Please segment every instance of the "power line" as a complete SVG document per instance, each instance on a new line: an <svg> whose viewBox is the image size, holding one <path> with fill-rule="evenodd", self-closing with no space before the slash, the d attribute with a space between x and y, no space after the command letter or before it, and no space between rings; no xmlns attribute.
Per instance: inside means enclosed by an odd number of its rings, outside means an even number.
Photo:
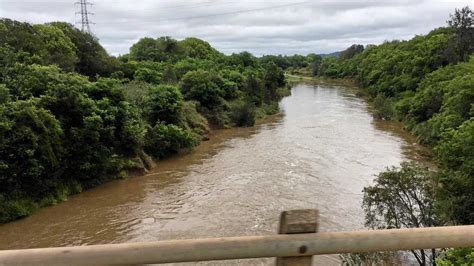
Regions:
<svg viewBox="0 0 474 266"><path fill-rule="evenodd" d="M163 19L164 20L178 20L197 19L211 17L215 17L227 15L233 15L237 14L254 12L261 11L269 10L287 7L296 6L307 4L312 1L300 1L302 2L291 3L266 7L257 8L251 9L240 10L227 12L212 14L194 16Z"/></svg>
<svg viewBox="0 0 474 266"><path fill-rule="evenodd" d="M181 17L169 18L164 18L153 20L145 21L147 20L133 21L127 21L127 23L132 24L144 24L160 22L165 21L177 21L188 20L208 18L223 16L230 15L235 15L239 14L255 12L269 10L282 8L296 6L311 4L311 1L300 1L302 2L297 2L278 5L264 7L249 9L238 10L218 13L201 15ZM103 24L110 24L108 25L116 24L120 24L123 22L104 22ZM229 2L228 4L233 2Z"/></svg>
<svg viewBox="0 0 474 266"><path fill-rule="evenodd" d="M80 11L75 13L81 15L81 20L80 22L76 22L76 24L81 24L81 30L82 32L86 32L90 34L92 34L91 27L90 29L90 24L94 24L93 22L89 21L89 15L94 15L94 14L88 11L88 6L92 6L94 4L86 0L79 0L81 1L75 3L76 5L80 5Z"/></svg>

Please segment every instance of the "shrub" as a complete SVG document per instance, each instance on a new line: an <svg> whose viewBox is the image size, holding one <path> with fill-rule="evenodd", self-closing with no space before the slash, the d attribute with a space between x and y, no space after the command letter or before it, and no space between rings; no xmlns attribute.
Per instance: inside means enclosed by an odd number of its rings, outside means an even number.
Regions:
<svg viewBox="0 0 474 266"><path fill-rule="evenodd" d="M220 77L203 70L198 70L196 71L191 71L184 75L181 82L181 89L183 94L187 100L194 100L199 102L201 106L212 110L222 105L223 101L223 97L224 93L217 83L222 83Z"/></svg>
<svg viewBox="0 0 474 266"><path fill-rule="evenodd" d="M209 127L207 119L203 116L197 111L197 107L198 103L190 101L184 101L180 111L178 124L184 128L190 130L199 136L205 136L209 131Z"/></svg>
<svg viewBox="0 0 474 266"><path fill-rule="evenodd" d="M177 87L170 85L158 85L150 88L145 102L145 113L151 125L153 125L159 122L170 123L174 123L178 120L178 116L182 106L183 98L180 91Z"/></svg>
<svg viewBox="0 0 474 266"><path fill-rule="evenodd" d="M127 100L128 101L135 106L142 112L145 110L145 106L147 101L147 97L153 86L152 84L140 81L134 81L120 85L124 93Z"/></svg>
<svg viewBox="0 0 474 266"><path fill-rule="evenodd" d="M140 68L135 72L134 77L135 80L145 82L154 84L158 84L160 83L162 78L162 74L161 73L151 69L145 68Z"/></svg>
<svg viewBox="0 0 474 266"><path fill-rule="evenodd" d="M33 202L33 201L29 199L7 200L0 193L0 224L3 223L21 218L25 217L32 213L32 212L38 208L38 205Z"/></svg>
<svg viewBox="0 0 474 266"><path fill-rule="evenodd" d="M32 100L28 101L22 101L10 102L6 105L0 106L0 192L10 197L14 197L24 195L35 198L47 195L55 189L59 182L57 178L54 174L59 168L64 154L64 150L62 146L62 140L63 132L57 119L48 111L40 107Z"/></svg>
<svg viewBox="0 0 474 266"><path fill-rule="evenodd" d="M463 266L474 265L474 248L454 248L456 249L451 249L441 254L436 260L436 265L441 266L445 266L458 265Z"/></svg>
<svg viewBox="0 0 474 266"><path fill-rule="evenodd" d="M199 110L203 115L209 122L209 124L215 127L220 128L227 128L231 126L231 119L229 116L229 107L227 102L223 102L223 104L213 109L212 110L205 107L200 106Z"/></svg>
<svg viewBox="0 0 474 266"><path fill-rule="evenodd" d="M10 101L10 97L11 97L8 89L4 84L0 84L0 104L4 104Z"/></svg>
<svg viewBox="0 0 474 266"><path fill-rule="evenodd" d="M439 180L440 183L438 197L439 204L445 213L456 221L465 224L470 224L474 223L474 152L474 117L464 122L457 130L452 129L443 134L442 139L435 148L438 156L438 160L444 169Z"/></svg>
<svg viewBox="0 0 474 266"><path fill-rule="evenodd" d="M247 102L239 100L230 103L230 116L232 123L236 126L242 127L243 126L252 126L255 124L256 116L256 109L254 105L248 102Z"/></svg>
<svg viewBox="0 0 474 266"><path fill-rule="evenodd" d="M149 129L146 135L145 140L145 152L146 152L156 158L163 158L169 155L177 153L184 149L189 149L194 147L198 142L196 136L191 132L174 125L168 125L161 123L157 123L154 127Z"/></svg>
<svg viewBox="0 0 474 266"><path fill-rule="evenodd" d="M384 96L383 94L378 94L375 98L373 104L374 102L375 113L374 111L374 116L379 119L389 120L393 118L395 114L395 110L392 99Z"/></svg>

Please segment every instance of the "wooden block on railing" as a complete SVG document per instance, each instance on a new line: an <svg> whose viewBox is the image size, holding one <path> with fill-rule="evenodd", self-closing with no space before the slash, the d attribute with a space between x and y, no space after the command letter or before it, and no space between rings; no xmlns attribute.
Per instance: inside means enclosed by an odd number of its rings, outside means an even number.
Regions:
<svg viewBox="0 0 474 266"><path fill-rule="evenodd" d="M312 209L305 209L303 210L299 210L285 211L281 213L280 219L279 230L279 234L290 234L313 233L317 233L318 229L318 219L319 215L318 210ZM276 264L279 266L305 266L312 265L312 256L303 256L299 257L281 257L277 258ZM298 251L301 255L307 252L307 246L302 245Z"/></svg>

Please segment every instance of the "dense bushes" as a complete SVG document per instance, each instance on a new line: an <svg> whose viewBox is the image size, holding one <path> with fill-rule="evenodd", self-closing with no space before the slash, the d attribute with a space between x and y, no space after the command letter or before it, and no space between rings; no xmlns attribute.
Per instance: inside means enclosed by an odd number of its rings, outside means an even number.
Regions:
<svg viewBox="0 0 474 266"><path fill-rule="evenodd" d="M238 127L246 126L250 126L254 125L256 117L256 110L255 105L254 107L252 103L241 101L235 101L230 104L230 116L235 126L240 126Z"/></svg>
<svg viewBox="0 0 474 266"><path fill-rule="evenodd" d="M0 156L2 159L0 162L0 194L8 194L12 193L28 195L32 197L40 197L48 194L49 190L49 186L54 185L54 173L60 169L60 163L65 151L61 143L64 135L59 122L49 111L39 106L38 101L31 100L29 101L21 101L9 102L0 107L0 115L2 118L0 125L0 133L2 137L0 140ZM45 184L44 179L52 181Z"/></svg>
<svg viewBox="0 0 474 266"><path fill-rule="evenodd" d="M162 123L157 123L154 127L147 131L145 138L145 151L149 154L156 158L163 158L172 154L179 152L180 150L194 147L198 142L196 136L189 131L181 128L172 124L167 125Z"/></svg>
<svg viewBox="0 0 474 266"><path fill-rule="evenodd" d="M181 81L181 91L183 92L185 99L190 100L194 100L199 102L201 106L211 110L220 106L223 104L223 92L221 86L220 86L223 82L222 78L209 72L202 70L197 70L195 71L190 71L184 75Z"/></svg>
<svg viewBox="0 0 474 266"><path fill-rule="evenodd" d="M176 123L178 119L181 109L183 102L183 97L181 93L177 87L169 85L161 85L157 86L154 86L150 88L145 104L145 112L148 118L149 124L156 124L157 122L172 123Z"/></svg>
<svg viewBox="0 0 474 266"><path fill-rule="evenodd" d="M57 22L43 25L31 25L27 23L20 22L7 19L0 19L0 50L9 49L14 53L4 59L8 59L8 64L12 65L17 62L20 63L35 63L43 65L56 65L66 71L74 71L90 77L109 75L118 68L118 63L114 58L109 56L104 49L93 36L81 32L70 24ZM10 57L15 54L15 58Z"/></svg>
<svg viewBox="0 0 474 266"><path fill-rule="evenodd" d="M157 159L194 148L200 140L208 138L209 123L215 127L252 126L257 115L256 109L274 105L282 97L277 87L284 87L285 81L281 69L273 63L264 64L248 53L226 56L213 49L207 42L194 38L178 41L168 37L142 39L130 49L130 54L116 58L109 56L93 36L82 32L68 24L59 22L41 25L33 25L1 18L0 23L0 223L26 216L36 208L65 200L68 194L80 192L84 188L92 187L112 179L125 176L126 171L147 165L139 162L146 159L145 152ZM250 77L257 86L250 86L245 82Z"/></svg>
<svg viewBox="0 0 474 266"><path fill-rule="evenodd" d="M187 101L183 103L179 115L178 124L182 127L186 129L190 130L199 136L204 136L202 137L207 138L207 134L209 131L209 124L207 119L201 114L197 110L198 103L193 101Z"/></svg>
<svg viewBox="0 0 474 266"><path fill-rule="evenodd" d="M405 122L408 128L416 133L419 137L420 142L432 145L436 144L440 139L443 132L451 128L456 128L464 121L469 119L471 110L471 105L474 100L474 92L471 85L474 84L474 58L468 62L452 65L441 68L426 76L419 86L413 97L400 97L400 101L405 101L407 106L406 110L400 110L400 116Z"/></svg>
<svg viewBox="0 0 474 266"><path fill-rule="evenodd" d="M91 83L77 74L64 74L54 67L39 67L34 65L17 68L38 78L33 82L24 80L25 75L17 75L22 80L8 80L7 88L14 88L7 102L0 106L0 159L0 197L4 205L0 209L6 212L1 214L3 222L26 215L37 207L63 199L70 193L80 191L82 187L94 186L116 176L127 167L127 157L138 150L143 136L141 123L135 108L125 101L122 93L106 80Z"/></svg>
<svg viewBox="0 0 474 266"><path fill-rule="evenodd" d="M383 119L391 119L394 115L395 112L392 99L383 95L384 94L378 94L373 100L373 104L375 109L374 111L374 115L376 118Z"/></svg>
<svg viewBox="0 0 474 266"><path fill-rule="evenodd" d="M436 259L436 265L442 266L461 265L471 265L474 260L474 249L470 248L459 248L457 249L453 249L446 252Z"/></svg>
<svg viewBox="0 0 474 266"><path fill-rule="evenodd" d="M474 118L469 119L456 128L452 128L444 133L441 140L435 149L438 156L438 160L443 169L440 175L439 202L441 208L448 218L449 217L462 224L473 224L474 222L474 134Z"/></svg>

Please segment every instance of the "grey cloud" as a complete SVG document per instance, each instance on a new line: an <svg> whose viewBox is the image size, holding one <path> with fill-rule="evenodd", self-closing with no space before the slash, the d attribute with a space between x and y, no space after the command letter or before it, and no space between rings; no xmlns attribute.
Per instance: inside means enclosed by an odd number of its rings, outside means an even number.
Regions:
<svg viewBox="0 0 474 266"><path fill-rule="evenodd" d="M374 44L393 39L406 39L418 34L425 34L432 29L444 25L450 13L456 8L468 5L471 1L465 0L425 0L421 1L403 0L394 1L356 0L321 0L317 1L289 0L268 1L264 0L173 0L90 0L96 2L91 11L97 14L90 19L96 22L92 29L106 49L113 54L126 54L130 46L142 37L170 36L179 39L191 36L204 39L223 52L230 53L246 50L258 55L267 54L326 53L343 49L354 43ZM35 23L40 23L59 20L75 23L75 11L74 0L0 0L0 16Z"/></svg>

